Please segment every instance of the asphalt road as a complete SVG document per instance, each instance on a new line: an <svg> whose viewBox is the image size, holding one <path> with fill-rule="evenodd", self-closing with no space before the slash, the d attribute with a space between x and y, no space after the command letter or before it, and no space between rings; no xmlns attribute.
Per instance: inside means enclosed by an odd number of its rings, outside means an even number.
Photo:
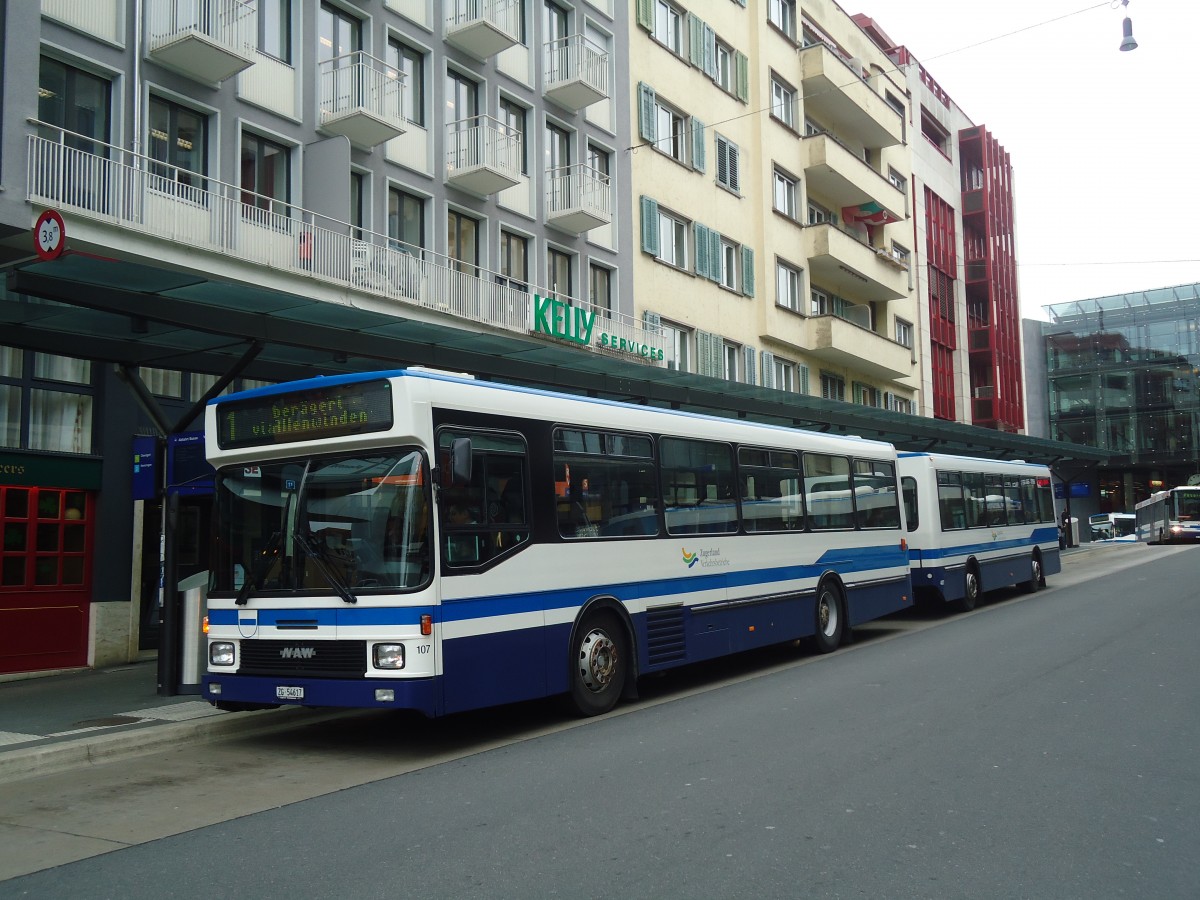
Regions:
<svg viewBox="0 0 1200 900"><path fill-rule="evenodd" d="M0 897L222 898L227 897L898 897L1195 898L1200 880L1200 707L1199 703L1200 549L1133 548L1119 552L1094 551L1031 598L1006 591L970 615L909 614L860 631L858 643L829 657L816 657L785 648L674 674L646 685L642 700L600 720L567 720L549 704L531 704L436 721L371 714L7 785L0 806L0 863L81 859L0 883Z"/></svg>

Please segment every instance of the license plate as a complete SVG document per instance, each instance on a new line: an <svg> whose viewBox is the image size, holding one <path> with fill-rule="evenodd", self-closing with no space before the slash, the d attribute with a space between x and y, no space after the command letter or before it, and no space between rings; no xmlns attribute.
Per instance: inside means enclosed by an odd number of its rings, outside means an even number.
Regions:
<svg viewBox="0 0 1200 900"><path fill-rule="evenodd" d="M277 699L286 700L304 700L304 687L300 686L276 686L276 695Z"/></svg>

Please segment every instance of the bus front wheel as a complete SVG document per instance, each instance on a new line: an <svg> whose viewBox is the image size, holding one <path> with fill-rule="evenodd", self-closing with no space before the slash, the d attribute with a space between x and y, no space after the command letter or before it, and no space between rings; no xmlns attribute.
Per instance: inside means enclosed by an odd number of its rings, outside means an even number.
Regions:
<svg viewBox="0 0 1200 900"><path fill-rule="evenodd" d="M836 584L827 580L819 585L815 615L816 625L814 644L817 653L828 653L837 649L841 642L844 631L844 613L845 607L840 590Z"/></svg>
<svg viewBox="0 0 1200 900"><path fill-rule="evenodd" d="M587 616L580 624L572 641L570 666L571 699L576 711L585 716L594 716L608 712L615 706L622 693L629 670L630 658L628 639L621 623L613 613L601 612Z"/></svg>
<svg viewBox="0 0 1200 900"><path fill-rule="evenodd" d="M1027 593L1033 593L1037 592L1043 583L1044 576L1043 576L1041 560L1037 553L1031 557L1030 568L1030 579L1021 585L1022 589Z"/></svg>
<svg viewBox="0 0 1200 900"><path fill-rule="evenodd" d="M968 612L974 609L978 602L981 591L979 573L974 563L968 563L965 573L964 595L958 602L959 609L964 612Z"/></svg>

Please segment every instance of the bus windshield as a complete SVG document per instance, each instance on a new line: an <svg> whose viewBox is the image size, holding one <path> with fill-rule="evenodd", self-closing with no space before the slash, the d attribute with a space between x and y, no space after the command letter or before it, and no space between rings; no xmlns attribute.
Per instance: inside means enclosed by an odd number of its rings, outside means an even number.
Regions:
<svg viewBox="0 0 1200 900"><path fill-rule="evenodd" d="M223 469L218 475L216 497L216 542L213 555L213 592L236 591L241 602L254 594L277 592L335 593L352 603L361 592L407 590L423 586L430 578L428 497L425 461L420 452L413 450L310 458Z"/></svg>
<svg viewBox="0 0 1200 900"><path fill-rule="evenodd" d="M1175 492L1177 508L1176 521L1200 521L1200 490L1192 491L1179 490Z"/></svg>

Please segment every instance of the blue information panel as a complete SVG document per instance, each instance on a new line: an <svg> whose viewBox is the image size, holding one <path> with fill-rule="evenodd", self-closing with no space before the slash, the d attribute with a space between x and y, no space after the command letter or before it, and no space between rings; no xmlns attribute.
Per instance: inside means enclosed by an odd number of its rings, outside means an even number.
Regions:
<svg viewBox="0 0 1200 900"><path fill-rule="evenodd" d="M133 459L132 488L131 492L133 500L151 500L156 498L160 476L158 456L158 437L138 435L133 437L132 443Z"/></svg>
<svg viewBox="0 0 1200 900"><path fill-rule="evenodd" d="M203 431L169 436L167 443L167 492L183 495L210 494L214 492L215 480L215 470L207 463Z"/></svg>

